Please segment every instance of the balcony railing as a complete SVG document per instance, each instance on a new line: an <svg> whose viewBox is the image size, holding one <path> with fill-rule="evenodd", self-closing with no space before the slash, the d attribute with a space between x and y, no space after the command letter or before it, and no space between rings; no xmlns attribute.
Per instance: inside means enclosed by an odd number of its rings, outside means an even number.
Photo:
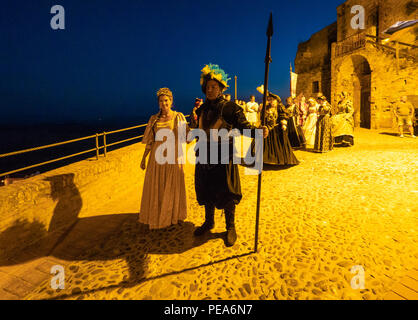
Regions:
<svg viewBox="0 0 418 320"><path fill-rule="evenodd" d="M408 52L403 52L402 48L403 49L418 49L418 46L415 45L397 41L393 41L387 44L383 44L382 41L377 41L377 36L369 35L364 33L360 33L350 37L342 41L336 43L335 50L335 57L340 57L353 52L357 50L365 47L366 43L369 43L382 49L386 49L395 54L398 50L398 55L409 58L416 58L412 55L408 54Z"/></svg>
<svg viewBox="0 0 418 320"><path fill-rule="evenodd" d="M350 53L361 48L364 48L366 43L366 34L362 33L360 33L352 36L342 41L336 43L335 50L335 57L339 57Z"/></svg>

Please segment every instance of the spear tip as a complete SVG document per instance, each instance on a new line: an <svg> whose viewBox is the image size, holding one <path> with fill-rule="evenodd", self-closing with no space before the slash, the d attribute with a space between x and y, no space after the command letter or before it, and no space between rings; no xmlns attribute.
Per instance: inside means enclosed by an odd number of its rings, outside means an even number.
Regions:
<svg viewBox="0 0 418 320"><path fill-rule="evenodd" d="M268 26L266 35L269 37L272 37L273 35L273 23L272 12L270 12L270 16Z"/></svg>

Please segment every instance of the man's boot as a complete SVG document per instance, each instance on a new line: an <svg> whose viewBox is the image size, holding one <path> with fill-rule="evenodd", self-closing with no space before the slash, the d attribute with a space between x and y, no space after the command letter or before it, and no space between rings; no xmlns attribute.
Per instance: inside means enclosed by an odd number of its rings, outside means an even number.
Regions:
<svg viewBox="0 0 418 320"><path fill-rule="evenodd" d="M214 219L215 207L206 205L205 208L205 221L202 226L198 227L194 232L195 237L196 236L200 236L213 229L214 225Z"/></svg>
<svg viewBox="0 0 418 320"><path fill-rule="evenodd" d="M234 206L229 206L232 208L226 208L225 211L225 217L227 233L226 234L226 244L229 248L230 247L234 245L237 239L237 235L236 233L234 220L235 210L235 204L232 205Z"/></svg>

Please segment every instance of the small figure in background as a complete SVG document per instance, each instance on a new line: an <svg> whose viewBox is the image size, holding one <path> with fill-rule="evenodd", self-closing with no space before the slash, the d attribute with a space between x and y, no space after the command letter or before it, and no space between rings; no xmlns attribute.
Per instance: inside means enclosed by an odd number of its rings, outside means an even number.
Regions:
<svg viewBox="0 0 418 320"><path fill-rule="evenodd" d="M245 116L246 109L245 111L245 103L243 106L243 101L241 100L236 99L235 102L243 111Z"/></svg>
<svg viewBox="0 0 418 320"><path fill-rule="evenodd" d="M414 107L410 101L409 103L407 96L406 97L405 95L401 97L399 102L395 104L394 108L394 112L396 117L399 130L399 135L402 139L404 137L403 132L403 126L407 124L411 137L415 138L413 127L413 119L415 111Z"/></svg>
<svg viewBox="0 0 418 320"><path fill-rule="evenodd" d="M248 121L249 122L254 125L256 124L258 120L257 115L259 107L258 103L255 100L255 96L253 95L250 96L250 100L247 104L246 102L246 117Z"/></svg>
<svg viewBox="0 0 418 320"><path fill-rule="evenodd" d="M247 110L246 109L246 105L245 101L241 100L240 101L240 104L241 108L244 110L244 114Z"/></svg>
<svg viewBox="0 0 418 320"><path fill-rule="evenodd" d="M196 112L200 107L203 103L203 99L197 98L196 97L194 107L192 111L190 119L190 123L191 127L196 127L197 125L197 120L198 118Z"/></svg>
<svg viewBox="0 0 418 320"><path fill-rule="evenodd" d="M294 103L294 99L292 97L288 97L286 101L286 112L288 115L288 120L287 118L288 124L287 123L288 131L288 135L292 148L296 150L301 149L305 149L306 143L302 128L298 123L297 119L298 115L297 105Z"/></svg>
<svg viewBox="0 0 418 320"><path fill-rule="evenodd" d="M314 147L315 143L316 125L318 117L317 113L319 108L318 104L314 98L309 98L308 103L307 116L303 126L303 130L306 141L306 148L312 149Z"/></svg>

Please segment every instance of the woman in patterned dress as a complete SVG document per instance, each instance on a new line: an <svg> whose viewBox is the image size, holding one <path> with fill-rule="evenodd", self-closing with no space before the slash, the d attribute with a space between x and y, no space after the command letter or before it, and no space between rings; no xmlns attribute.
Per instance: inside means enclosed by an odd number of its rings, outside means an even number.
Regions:
<svg viewBox="0 0 418 320"><path fill-rule="evenodd" d="M319 93L318 98L319 109L318 107L318 118L316 127L315 142L313 151L316 152L323 153L331 151L333 148L333 142L332 129L330 117L331 109L331 105L327 102L326 97Z"/></svg>
<svg viewBox="0 0 418 320"><path fill-rule="evenodd" d="M288 137L292 147L295 150L305 149L306 145L305 137L304 136L303 131L297 120L298 114L297 106L292 97L288 97L286 100L286 107L287 119L288 123L287 125Z"/></svg>

